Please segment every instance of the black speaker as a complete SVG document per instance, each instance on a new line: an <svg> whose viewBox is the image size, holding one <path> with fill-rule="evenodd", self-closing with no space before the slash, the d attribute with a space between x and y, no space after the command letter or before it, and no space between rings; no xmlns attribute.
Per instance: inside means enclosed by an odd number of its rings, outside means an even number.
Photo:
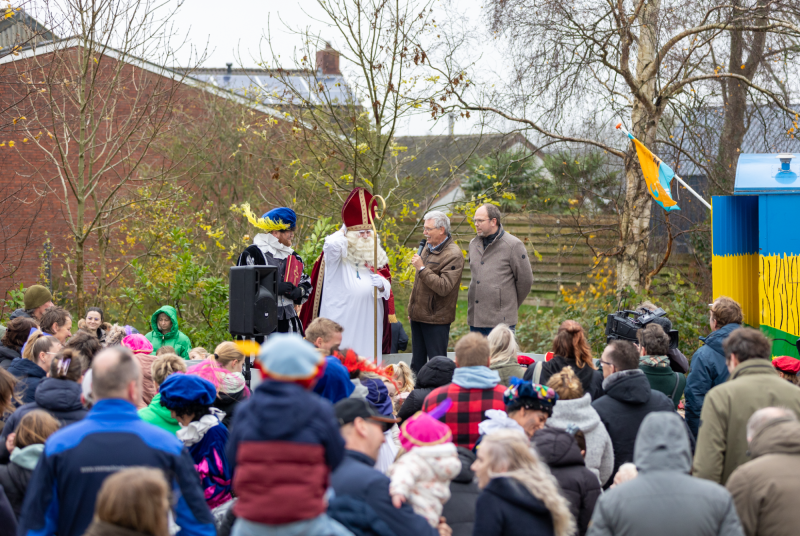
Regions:
<svg viewBox="0 0 800 536"><path fill-rule="evenodd" d="M232 335L250 338L267 336L277 329L278 320L277 311L277 296L278 268L273 266L239 266L230 268L229 289L229 330Z"/></svg>

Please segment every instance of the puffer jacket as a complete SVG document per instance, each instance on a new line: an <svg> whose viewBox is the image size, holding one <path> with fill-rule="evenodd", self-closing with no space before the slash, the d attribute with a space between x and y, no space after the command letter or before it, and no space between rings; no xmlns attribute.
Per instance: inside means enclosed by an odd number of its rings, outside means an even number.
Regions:
<svg viewBox="0 0 800 536"><path fill-rule="evenodd" d="M542 461L548 465L552 474L558 482L562 494L570 503L570 509L578 528L578 534L582 535L586 533L596 502L601 494L602 490L596 475L587 469L579 447L574 437L569 432L547 426L542 429L536 431L533 438L533 442Z"/></svg>
<svg viewBox="0 0 800 536"><path fill-rule="evenodd" d="M733 472L726 485L733 497L746 536L793 536L797 534L797 518L795 510L800 492L800 422L786 418L778 418L765 424L752 439L749 448L751 461L739 467Z"/></svg>
<svg viewBox="0 0 800 536"><path fill-rule="evenodd" d="M0 367L7 370L10 366L13 360L17 358L21 358L20 351L14 349L6 346L0 343Z"/></svg>
<svg viewBox="0 0 800 536"><path fill-rule="evenodd" d="M153 398L148 406L138 410L139 417L143 420L175 435L181 427L179 423L171 415L171 411L160 403L160 393L157 393Z"/></svg>
<svg viewBox="0 0 800 536"><path fill-rule="evenodd" d="M46 376L46 372L34 362L23 358L16 358L8 368L8 372L15 376L18 380L14 391L21 400L23 404L33 402L36 390L39 384Z"/></svg>
<svg viewBox="0 0 800 536"><path fill-rule="evenodd" d="M564 368L568 366L572 368L575 374L581 382L584 392L590 394L593 400L597 400L604 394L602 385L603 379L602 372L585 365L578 368L575 358L565 358L556 354L551 360L543 363L542 365L540 378L538 383L546 385L551 376L559 372ZM532 381L535 370L535 365L527 368L525 372L524 379L528 381Z"/></svg>
<svg viewBox="0 0 800 536"><path fill-rule="evenodd" d="M605 485L610 485L618 469L622 464L633 461L634 445L640 425L648 413L662 411L675 412L672 402L665 394L652 390L644 373L639 368L613 373L604 382L605 395L592 403L611 439L614 452L614 466L612 474Z"/></svg>
<svg viewBox="0 0 800 536"><path fill-rule="evenodd" d="M464 447L457 447L458 456L461 462L461 472L450 482L450 489L451 497L444 505L442 513L452 530L452 536L472 536L474 524L476 503L480 490L475 479L475 475L471 467L477 457L474 452Z"/></svg>
<svg viewBox="0 0 800 536"><path fill-rule="evenodd" d="M444 356L438 356L429 360L420 370L417 376L417 380L414 390L410 392L399 411L397 417L402 420L407 419L422 409L423 402L428 394L436 388L446 385L452 382L453 375L456 367L454 361Z"/></svg>
<svg viewBox="0 0 800 536"><path fill-rule="evenodd" d="M800 418L800 388L781 378L768 359L751 358L741 363L735 368L728 381L712 389L706 397L701 416L701 422L693 468L693 475L725 485L732 472L738 467L749 461L746 434L747 422L754 412L765 407L779 406L789 408Z"/></svg>
<svg viewBox="0 0 800 536"><path fill-rule="evenodd" d="M35 444L22 448L16 448L12 453L8 464L0 465L0 485L4 490L15 515L19 519L30 478L44 449L44 444Z"/></svg>
<svg viewBox="0 0 800 536"><path fill-rule="evenodd" d="M577 425L584 435L586 442L585 464L587 468L595 474L603 485L608 481L614 470L614 452L611 439L597 412L592 406L592 397L588 393L579 399L565 400L561 399L554 405L552 415L547 421L547 426L561 429L565 429L571 424Z"/></svg>
<svg viewBox="0 0 800 536"><path fill-rule="evenodd" d="M153 330L146 334L147 339L152 343L154 355L162 346L171 346L176 349L176 354L185 359L189 359L189 352L192 347L190 339L184 333L180 331L176 310L170 306L163 306L151 315L151 329ZM168 315L172 321L172 328L166 335L161 333L158 328L157 320L160 313L164 313Z"/></svg>
<svg viewBox="0 0 800 536"><path fill-rule="evenodd" d="M682 419L674 412L656 412L648 415L643 421L636 439L634 462L639 472L637 477L604 493L597 502L588 532L588 536L743 536L742 528L730 493L720 485L689 476L692 459L688 433Z"/></svg>
<svg viewBox="0 0 800 536"><path fill-rule="evenodd" d="M450 324L455 320L456 308L464 263L464 256L460 248L455 243L452 236L448 236L433 252L426 246L421 256L425 268L416 272L415 278L408 306L408 317L413 321L431 324Z"/></svg>
<svg viewBox="0 0 800 536"><path fill-rule="evenodd" d="M81 385L71 380L51 378L44 378L39 384L34 395L34 401L20 406L8 419L2 433L3 438L15 430L24 416L34 410L44 410L57 419L65 426L82 420L88 412L84 407L81 401Z"/></svg>
<svg viewBox="0 0 800 536"><path fill-rule="evenodd" d="M705 344L692 355L690 372L687 377L684 394L685 398L685 418L691 432L697 437L700 424L700 416L706 395L712 388L725 382L728 378L729 374L724 355L723 344L732 331L739 328L740 324L727 324L705 338L700 338Z"/></svg>

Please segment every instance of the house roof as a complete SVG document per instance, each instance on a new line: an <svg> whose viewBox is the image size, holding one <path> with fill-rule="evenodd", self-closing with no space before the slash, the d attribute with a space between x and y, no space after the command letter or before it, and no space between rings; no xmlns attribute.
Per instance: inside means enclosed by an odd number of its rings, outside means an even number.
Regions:
<svg viewBox="0 0 800 536"><path fill-rule="evenodd" d="M292 103L297 100L297 95L287 87L287 83L297 92L302 100L316 105L324 102L319 98L317 87L320 83L330 102L345 104L354 100L342 74L324 74L319 70L315 72L310 70L284 70L279 73L277 70L217 68L199 68L190 72L193 78L244 97L251 96L268 105L280 105Z"/></svg>
<svg viewBox="0 0 800 536"><path fill-rule="evenodd" d="M800 139L796 138L798 120L793 118L776 106L749 107L746 116L746 132L739 153L777 153L781 152L800 153ZM674 130L672 142L679 146L694 159L701 162L713 162L718 152L719 141L724 121L724 107L706 107L694 110L691 117L686 117ZM676 149L667 147L664 151L664 160L682 177L705 175L705 171L685 155L679 154ZM793 132L787 132L794 127Z"/></svg>
<svg viewBox="0 0 800 536"><path fill-rule="evenodd" d="M31 41L49 41L57 38L52 32L23 10L14 11L11 17L5 18L6 9L2 9L0 15L0 49L6 49L10 47L27 44Z"/></svg>
<svg viewBox="0 0 800 536"><path fill-rule="evenodd" d="M437 192L427 201L447 205L459 200L462 195L460 184L467 170L466 163L473 157L481 158L496 152L525 148L535 153L539 150L521 134L516 132L508 134L496 133L489 133L466 135L403 136L395 138L396 145L408 148L403 154L404 160L399 169L400 178L412 177L419 183L420 191ZM443 181L447 181L443 188L439 188Z"/></svg>

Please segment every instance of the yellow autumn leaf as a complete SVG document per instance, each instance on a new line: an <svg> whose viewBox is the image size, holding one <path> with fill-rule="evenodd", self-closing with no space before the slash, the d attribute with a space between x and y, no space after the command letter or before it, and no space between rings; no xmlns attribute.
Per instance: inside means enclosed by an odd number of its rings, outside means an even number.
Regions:
<svg viewBox="0 0 800 536"><path fill-rule="evenodd" d="M9 146L9 147L13 147L15 146L15 142L13 140L8 142Z"/></svg>

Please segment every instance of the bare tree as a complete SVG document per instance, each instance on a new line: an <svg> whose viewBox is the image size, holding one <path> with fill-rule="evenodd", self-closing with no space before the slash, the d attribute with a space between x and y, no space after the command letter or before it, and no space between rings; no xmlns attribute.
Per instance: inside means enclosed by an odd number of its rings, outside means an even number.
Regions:
<svg viewBox="0 0 800 536"><path fill-rule="evenodd" d="M617 247L603 254L617 258L617 288L647 288L655 271L650 269L649 248L652 200L642 179L639 164L632 146L620 137L616 143L609 127L622 118L636 137L654 151L671 144L669 125L681 120L681 110L692 107L707 96L721 106L724 99L713 96L722 79L730 86L744 87L749 98L768 102L794 116L781 88L758 76L759 44L763 38L767 47L795 39L800 33L795 21L800 7L794 2L723 5L708 1L687 3L656 0L565 2L561 0L490 0L491 29L505 38L514 64L509 82L488 90L488 83L479 88L480 73L467 72L453 61L441 73L449 82L449 91L457 108L492 113L518 123L542 138L597 147L624 161L626 187L624 205L620 208ZM753 67L749 71L747 64L733 65L747 47L736 45L736 36L749 32ZM726 55L729 63L724 69L715 55L732 34L734 42ZM430 102L435 114L447 112L449 103ZM584 134L583 123L596 123L607 127Z"/></svg>
<svg viewBox="0 0 800 536"><path fill-rule="evenodd" d="M102 250L98 253L105 263L108 252L102 251L108 230L138 211L125 210L150 202L159 192L158 182L174 178L175 160L167 159L159 152L158 141L186 114L180 113L183 84L190 71L172 71L164 67L176 64L170 40L173 36L168 24L170 15L162 19L156 14L159 3L149 0L49 0L43 6L50 19L48 26L68 37L20 50L18 59L5 65L5 73L18 76L17 91L28 98L14 100L11 107L19 129L18 150L26 144L33 144L38 151L18 151L47 193L58 198L72 245L68 268L78 314L85 309L87 249L93 236Z"/></svg>

